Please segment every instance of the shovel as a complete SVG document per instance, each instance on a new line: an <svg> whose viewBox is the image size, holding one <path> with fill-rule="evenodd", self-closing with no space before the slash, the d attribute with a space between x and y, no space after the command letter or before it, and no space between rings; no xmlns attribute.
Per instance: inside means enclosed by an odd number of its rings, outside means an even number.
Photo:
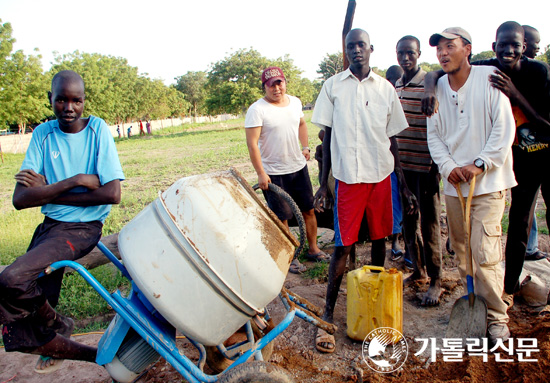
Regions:
<svg viewBox="0 0 550 383"><path fill-rule="evenodd" d="M487 326L487 305L483 298L474 294L474 286L471 245L470 242L471 237L470 214L471 203L475 186L475 176L471 181L466 204L461 192L460 185L456 186L458 196L463 212L463 218L467 254L466 258L467 266L467 290L468 294L458 299L453 306L446 334L446 338L464 339L471 338L482 338L486 336Z"/></svg>

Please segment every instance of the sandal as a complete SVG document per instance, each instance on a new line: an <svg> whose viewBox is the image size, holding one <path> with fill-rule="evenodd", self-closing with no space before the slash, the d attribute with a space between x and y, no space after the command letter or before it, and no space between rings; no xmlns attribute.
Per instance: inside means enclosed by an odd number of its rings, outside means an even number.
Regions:
<svg viewBox="0 0 550 383"><path fill-rule="evenodd" d="M331 257L321 250L318 253L312 254L307 253L303 256L308 260L318 262L330 262Z"/></svg>
<svg viewBox="0 0 550 383"><path fill-rule="evenodd" d="M52 358L48 356L44 356L40 355L35 367L34 371L37 373L42 374L47 374L52 373L58 370L61 366L64 360L65 359L58 359ZM52 363L53 360L53 364L49 364L47 367L40 369L39 367L47 363Z"/></svg>
<svg viewBox="0 0 550 383"><path fill-rule="evenodd" d="M538 250L531 254L526 254L524 259L526 260L524 261L536 261L549 258L548 257L548 254L539 250Z"/></svg>
<svg viewBox="0 0 550 383"><path fill-rule="evenodd" d="M514 295L512 294L508 294L505 292L504 291L501 297L501 298L503 301L507 306L507 310L511 308L514 304Z"/></svg>
<svg viewBox="0 0 550 383"><path fill-rule="evenodd" d="M402 258L405 253L404 251L400 249L398 250L391 249L391 259L392 261L396 261Z"/></svg>
<svg viewBox="0 0 550 383"><path fill-rule="evenodd" d="M546 317L550 316L550 305L547 305L543 307L542 308L538 313L538 315L542 317Z"/></svg>
<svg viewBox="0 0 550 383"><path fill-rule="evenodd" d="M325 353L333 353L335 349L336 344L334 336L319 328L316 335L315 342L315 346L318 351ZM323 346L323 344L328 344L333 346L331 347L327 347Z"/></svg>
<svg viewBox="0 0 550 383"><path fill-rule="evenodd" d="M294 259L290 265L289 270L290 273L297 274L301 274L308 270L307 269L305 265L301 264L297 259Z"/></svg>

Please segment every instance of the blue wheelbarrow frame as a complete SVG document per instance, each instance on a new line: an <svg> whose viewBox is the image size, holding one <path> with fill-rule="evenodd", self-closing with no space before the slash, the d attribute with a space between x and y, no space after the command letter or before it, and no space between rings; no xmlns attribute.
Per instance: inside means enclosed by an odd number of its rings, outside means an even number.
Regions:
<svg viewBox="0 0 550 383"><path fill-rule="evenodd" d="M176 331L149 302L134 283L126 268L106 246L100 242L97 246L131 283L132 288L127 298L118 291L110 293L95 279L85 267L74 261L60 261L53 264L44 272L48 274L60 268L69 267L78 272L99 294L115 311L117 315L99 342L96 363L104 365L112 361L130 328L131 328L182 375L188 382L217 382L221 375L227 371L247 361L253 356L257 360L262 360L261 350L269 343L284 331L292 322L296 316L332 334L337 330L336 326L322 321L319 317L319 309L302 298L284 289L279 296L288 312L282 321L256 342L253 333L250 321L246 325L247 341L226 348L222 345L217 346L218 350L227 358L235 360L225 371L217 375L207 375L203 370L206 360L206 352L204 346L187 337L190 342L199 352L199 360L196 365L177 349L175 335ZM249 343L251 348L237 357L228 356L236 349L245 343Z"/></svg>

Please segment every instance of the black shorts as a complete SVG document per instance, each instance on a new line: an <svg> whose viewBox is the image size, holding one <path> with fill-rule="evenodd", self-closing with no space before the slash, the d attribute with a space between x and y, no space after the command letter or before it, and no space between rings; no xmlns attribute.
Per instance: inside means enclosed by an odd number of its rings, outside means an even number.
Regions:
<svg viewBox="0 0 550 383"><path fill-rule="evenodd" d="M280 187L289 194L296 203L302 212L305 212L313 209L313 202L314 202L312 186L307 165L300 170L291 174L279 175L269 175L272 183ZM275 193L269 191L264 193L268 205L273 212L277 215L280 220L289 220L294 216L290 206Z"/></svg>

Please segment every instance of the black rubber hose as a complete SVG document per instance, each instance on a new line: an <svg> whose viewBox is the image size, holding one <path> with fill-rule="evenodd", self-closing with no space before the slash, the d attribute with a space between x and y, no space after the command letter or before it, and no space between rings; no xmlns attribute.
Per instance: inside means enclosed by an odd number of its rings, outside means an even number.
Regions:
<svg viewBox="0 0 550 383"><path fill-rule="evenodd" d="M268 192L272 192L276 194L288 203L298 223L299 233L299 240L300 244L296 249L294 255L294 259L297 259L298 256L302 251L305 245L306 236L306 232L305 223L303 216L298 206L294 201L291 196L278 186L272 183L268 183ZM259 185L255 184L252 188L255 190L259 190Z"/></svg>

